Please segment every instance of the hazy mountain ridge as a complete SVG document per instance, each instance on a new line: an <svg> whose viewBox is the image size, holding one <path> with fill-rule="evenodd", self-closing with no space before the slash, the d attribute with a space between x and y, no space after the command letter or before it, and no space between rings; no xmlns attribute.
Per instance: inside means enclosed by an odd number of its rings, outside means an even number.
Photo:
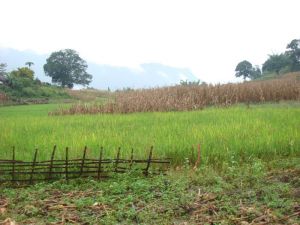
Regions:
<svg viewBox="0 0 300 225"><path fill-rule="evenodd" d="M177 84L182 80L188 80L190 81L199 79L187 68L178 68L165 65L158 63L145 63L140 65L140 69L134 69L127 67L122 67L107 65L92 63L88 61L88 72L93 75L93 82L88 86L100 89L107 89L108 87L113 90L120 89L128 87L133 88L141 88L154 87ZM43 81L48 82L52 81L50 77L45 76L43 69L43 66L46 62L46 60L49 55L43 55L30 51L21 51L9 48L0 48L0 63L7 63L8 67L6 68L10 71L19 67L25 66L25 63L29 61L34 62L32 68L35 72L36 77Z"/></svg>

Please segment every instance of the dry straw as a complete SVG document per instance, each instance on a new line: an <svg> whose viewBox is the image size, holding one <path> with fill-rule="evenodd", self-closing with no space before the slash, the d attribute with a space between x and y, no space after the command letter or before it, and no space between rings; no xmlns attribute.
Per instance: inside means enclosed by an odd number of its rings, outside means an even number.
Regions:
<svg viewBox="0 0 300 225"><path fill-rule="evenodd" d="M235 84L197 85L178 86L130 91L123 91L115 93L114 98L104 104L76 104L67 109L60 109L50 113L50 115L83 114L110 113L152 112L157 111L161 112L170 111L185 111L201 109L208 106L229 106L234 104L243 103L249 104L252 103L277 102L283 100L300 100L300 82L297 76L288 76L284 79L279 79L260 81L247 82Z"/></svg>

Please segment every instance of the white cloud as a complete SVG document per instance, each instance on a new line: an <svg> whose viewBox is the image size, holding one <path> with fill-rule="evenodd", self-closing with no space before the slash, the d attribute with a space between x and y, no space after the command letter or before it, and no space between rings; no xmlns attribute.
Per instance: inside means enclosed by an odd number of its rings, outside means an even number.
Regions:
<svg viewBox="0 0 300 225"><path fill-rule="evenodd" d="M97 63L131 67L139 70L142 63L156 62L176 67L184 67L188 68L201 79L210 82L223 82L235 80L234 75L234 68L239 61L246 59L254 64L262 64L269 54L273 52L282 52L289 41L300 36L298 20L300 0L271 1L265 0L229 0L225 1L219 0L202 1L196 0L112 0L108 1L90 0L26 0L1 0L1 29L0 46L16 48L21 50L30 49L40 53L46 53L65 48L72 48L77 50L83 58Z"/></svg>

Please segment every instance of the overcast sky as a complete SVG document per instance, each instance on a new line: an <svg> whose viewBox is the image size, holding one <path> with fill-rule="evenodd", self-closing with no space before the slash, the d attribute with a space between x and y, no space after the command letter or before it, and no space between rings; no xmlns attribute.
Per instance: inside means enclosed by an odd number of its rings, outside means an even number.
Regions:
<svg viewBox="0 0 300 225"><path fill-rule="evenodd" d="M292 39L300 38L300 21L299 17L300 5L300 0L174 0L109 0L105 1L79 0L0 0L1 9L0 18L1 24L0 47L8 47L20 50L32 50L38 53L48 53L62 49L71 48L79 52L82 58L95 63L129 67L138 70L142 69L139 65L145 63L159 63L170 66L190 69L197 77L208 82L225 82L234 80L234 70L237 63L245 59L250 61L254 65L261 65L267 58L268 54L284 52L286 46Z"/></svg>

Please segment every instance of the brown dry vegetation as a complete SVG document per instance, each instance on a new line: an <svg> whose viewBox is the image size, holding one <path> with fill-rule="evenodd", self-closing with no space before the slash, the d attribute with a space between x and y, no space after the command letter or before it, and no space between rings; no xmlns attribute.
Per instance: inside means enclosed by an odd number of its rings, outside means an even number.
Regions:
<svg viewBox="0 0 300 225"><path fill-rule="evenodd" d="M0 103L4 103L8 101L9 100L8 96L4 93L0 93Z"/></svg>
<svg viewBox="0 0 300 225"><path fill-rule="evenodd" d="M252 103L277 102L283 100L300 100L300 83L299 74L290 74L279 79L260 81L256 81L240 83L219 84L215 85L185 86L178 86L150 89L144 89L132 91L124 91L115 93L114 99L104 104L78 104L74 105L68 109L60 109L51 113L51 115L78 114L113 113L123 113L163 111L185 111L201 109L208 106L229 106L234 104L243 103L247 104Z"/></svg>

